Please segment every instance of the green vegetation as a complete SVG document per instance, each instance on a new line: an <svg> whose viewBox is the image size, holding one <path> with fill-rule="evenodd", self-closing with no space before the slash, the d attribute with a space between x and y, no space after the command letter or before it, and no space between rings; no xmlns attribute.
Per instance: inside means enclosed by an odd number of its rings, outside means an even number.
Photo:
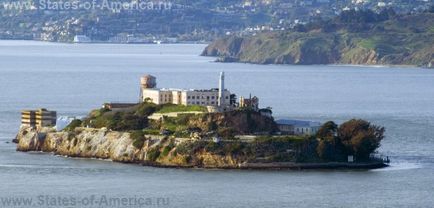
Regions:
<svg viewBox="0 0 434 208"><path fill-rule="evenodd" d="M164 104L166 105L162 105L162 107L156 112L158 113L162 113L181 112L197 111L201 112L207 112L207 111L206 107L202 106L194 105L187 105L189 106L182 105L168 104Z"/></svg>
<svg viewBox="0 0 434 208"><path fill-rule="evenodd" d="M176 147L170 144L162 148L161 157L166 157L175 147L174 155L193 156L198 153L205 152L215 155L224 156L230 156L238 159L242 161L255 162L297 162L301 163L310 162L330 162L334 161L341 162L347 162L347 155L354 155L357 162L361 162L372 161L371 154L375 152L384 136L384 128L379 126L373 125L366 121L358 119L353 119L343 123L339 126L333 122L326 122L321 128L315 136L261 136L250 142L245 142L237 140L226 140L221 142L205 141L186 142L180 144Z"/></svg>
<svg viewBox="0 0 434 208"><path fill-rule="evenodd" d="M143 135L171 135L184 138L190 137L194 134L200 137L205 135L210 136L218 136L228 139L232 139L235 135L259 132L271 134L276 131L277 127L273 119L263 116L259 113L247 109L222 113L205 113L207 108L200 106L188 106L168 104L164 105L157 105L150 103L141 103L135 106L115 111L104 109L93 110L83 121L73 121L65 131L71 131L76 127L106 128L111 130L120 131L128 131L133 132L136 147L141 147L141 139L139 139L138 132ZM188 111L200 111L204 113L198 114L180 114L176 117L163 116L161 120L149 120L148 117L154 113L183 112Z"/></svg>
<svg viewBox="0 0 434 208"><path fill-rule="evenodd" d="M130 108L126 108L121 111L110 111L106 109L101 109L92 111L88 117L82 122L82 126L88 126L94 128L103 128L103 127L114 130L120 131L141 130L149 126L149 121L147 117L153 113L158 109L158 105L147 103L143 103Z"/></svg>
<svg viewBox="0 0 434 208"><path fill-rule="evenodd" d="M141 149L143 147L145 140L145 139L144 135L142 131L135 131L130 133L130 137L133 141L133 146L138 149Z"/></svg>
<svg viewBox="0 0 434 208"><path fill-rule="evenodd" d="M196 109L183 106L163 105L158 105L147 103L142 103L132 107L114 112L105 109L93 110L84 121L75 120L65 129L69 134L68 139L77 144L78 140L74 137L84 129L75 129L80 126L88 126L129 132L133 147L141 150L147 141L146 135L153 134L166 135L156 143L150 144L150 148L147 152L147 159L154 162L175 160L179 162L191 162L200 166L202 159L198 156L202 154L224 157L229 156L237 161L258 162L313 162L346 161L348 155L354 155L358 162L371 160L370 155L375 152L384 136L384 128L372 124L366 121L353 119L344 123L339 126L331 121L324 123L315 136L278 136L273 134L277 129L275 122L272 118L264 117L260 113L247 109L218 113L188 114L182 114L177 117L164 117L159 120L148 120L148 116L161 110ZM262 134L249 142L237 139L236 135L255 134ZM174 137L183 138L196 138L199 140L189 140L176 145ZM218 141L212 140L218 136Z"/></svg>
<svg viewBox="0 0 434 208"><path fill-rule="evenodd" d="M342 124L338 127L334 122L330 121L325 123L318 132L317 136L319 139L319 143L316 150L320 158L327 161L346 161L347 155L354 155L357 161L368 161L370 156L379 147L381 142L384 137L384 127L380 127L363 120L357 119L352 119Z"/></svg>
<svg viewBox="0 0 434 208"><path fill-rule="evenodd" d="M82 125L82 121L78 119L74 119L67 127L65 127L64 131L71 131L75 130L76 127L80 127Z"/></svg>
<svg viewBox="0 0 434 208"><path fill-rule="evenodd" d="M425 66L434 61L434 47L434 36L432 22L434 22L434 13L427 12L418 14L406 15L399 15L390 10L385 10L378 14L371 11L358 11L350 10L333 19L325 20L321 19L303 26L296 27L291 31L262 32L254 36L237 37L231 36L219 39L212 43L203 51L202 55L223 57L218 60L227 61L234 61L265 64L375 64L398 65L412 65Z"/></svg>
<svg viewBox="0 0 434 208"><path fill-rule="evenodd" d="M149 150L147 154L147 159L151 161L156 161L157 159L160 155L160 150L157 148L153 148Z"/></svg>
<svg viewBox="0 0 434 208"><path fill-rule="evenodd" d="M150 103L142 103L133 107L127 108L120 111L110 111L104 108L92 111L86 119L82 122L81 126L87 126L95 128L100 128L105 127L109 129L121 131L138 130L146 129L147 132L151 134L155 134L159 132L160 128L156 129L152 128L152 124L149 123L148 117L154 113L158 112L159 113L180 112L197 111L205 112L207 108L200 106L189 106L168 104L164 105L157 105ZM177 122L178 118L172 119L167 117L164 127L173 131L177 130L181 124ZM81 125L76 123L73 125ZM179 118L183 118L181 115Z"/></svg>

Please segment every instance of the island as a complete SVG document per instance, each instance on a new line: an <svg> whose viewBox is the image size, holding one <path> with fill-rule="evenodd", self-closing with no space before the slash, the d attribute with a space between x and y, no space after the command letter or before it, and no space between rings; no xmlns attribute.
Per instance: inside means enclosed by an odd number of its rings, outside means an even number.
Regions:
<svg viewBox="0 0 434 208"><path fill-rule="evenodd" d="M339 16L329 19L318 19L307 24L300 24L289 31L271 31L263 32L259 31L240 35L229 35L216 40L207 46L202 53L203 56L213 56L218 57L217 61L224 62L236 62L260 64L296 64L300 65L321 64L381 65L408 65L432 68L434 64L434 28L432 24L434 17L433 10L415 14L396 14L392 9L386 9L378 13L368 10L350 10L342 12Z"/></svg>
<svg viewBox="0 0 434 208"><path fill-rule="evenodd" d="M86 118L72 120L63 130L57 130L53 126L56 122L56 112L44 109L22 112L22 124L15 140L18 151L35 151L50 152L60 156L108 159L116 162L135 163L149 166L187 168L252 169L328 169L343 168L366 169L386 167L388 161L375 154L384 136L384 128L360 119L352 119L339 125L331 121L318 125L314 122L305 122L293 120L274 120L271 108L259 109L259 100L256 96L240 97L240 102L235 102L234 96L224 87L224 73L220 74L219 87L206 90L189 90L165 88L156 88L156 78L148 74L141 78L141 103L106 103L100 109L92 110Z"/></svg>

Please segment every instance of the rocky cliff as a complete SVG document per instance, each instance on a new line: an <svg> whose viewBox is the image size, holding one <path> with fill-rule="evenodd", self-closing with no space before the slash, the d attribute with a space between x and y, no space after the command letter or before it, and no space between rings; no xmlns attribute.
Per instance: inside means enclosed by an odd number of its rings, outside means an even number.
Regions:
<svg viewBox="0 0 434 208"><path fill-rule="evenodd" d="M238 168L243 163L247 163L250 156L239 154L216 154L211 151L206 150L205 146L215 142L209 141L196 141L188 139L182 139L170 138L162 136L146 136L142 147L137 148L129 132L108 131L107 129L94 129L78 128L72 132L57 132L49 128L37 129L30 127L22 127L16 137L18 143L17 148L18 151L34 151L51 152L55 154L72 157L93 158L109 159L113 161L129 163L135 163L159 166L178 167L230 168Z"/></svg>
<svg viewBox="0 0 434 208"><path fill-rule="evenodd" d="M316 142L307 138L299 137L286 137L274 138L264 137L247 141L234 140L224 141L199 140L184 138L172 138L164 136L146 136L142 144L137 145L136 140L132 138L132 133L112 131L105 129L76 128L73 132L57 132L50 128L36 129L32 127L21 127L15 139L18 151L42 151L70 157L93 158L107 159L118 162L131 163L162 167L178 167L189 168L193 167L206 168L245 169L317 169L358 168L366 169L379 168L387 166L383 161L372 161L356 163L350 163L333 161L325 162L318 159L315 153Z"/></svg>

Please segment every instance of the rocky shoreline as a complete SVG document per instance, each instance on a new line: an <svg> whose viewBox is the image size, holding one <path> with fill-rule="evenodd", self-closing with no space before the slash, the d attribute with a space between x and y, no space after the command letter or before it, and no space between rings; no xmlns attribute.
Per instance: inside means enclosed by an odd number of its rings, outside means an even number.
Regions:
<svg viewBox="0 0 434 208"><path fill-rule="evenodd" d="M192 141L179 139L169 139L165 137L157 136L147 136L146 144L140 149L135 148L129 132L124 132L110 131L106 129L95 129L77 128L75 132L57 132L49 128L44 128L38 129L31 127L21 127L15 140L17 144L17 151L27 152L34 151L48 152L58 155L70 157L106 159L116 162L130 163L163 168L194 168L227 169L373 169L386 167L387 163L379 162L355 163L336 162L320 163L275 162L254 162L250 161L244 156L234 155L221 155L203 150L199 151L190 151L188 156L181 154L176 154L176 149L181 147L184 143ZM152 155L156 148L163 150L157 158ZM164 149L170 149L165 154Z"/></svg>

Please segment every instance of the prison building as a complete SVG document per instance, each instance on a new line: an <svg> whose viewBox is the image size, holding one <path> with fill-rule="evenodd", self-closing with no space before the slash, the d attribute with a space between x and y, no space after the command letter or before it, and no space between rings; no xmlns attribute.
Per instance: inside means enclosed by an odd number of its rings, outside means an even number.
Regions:
<svg viewBox="0 0 434 208"><path fill-rule="evenodd" d="M156 78L150 75L146 75L141 78L141 90L140 94L142 102L151 102L157 104L167 104L190 105L211 106L222 107L226 107L231 105L231 93L224 86L224 75L223 71L220 75L219 84L219 88L205 89L183 89L161 88L157 88Z"/></svg>

